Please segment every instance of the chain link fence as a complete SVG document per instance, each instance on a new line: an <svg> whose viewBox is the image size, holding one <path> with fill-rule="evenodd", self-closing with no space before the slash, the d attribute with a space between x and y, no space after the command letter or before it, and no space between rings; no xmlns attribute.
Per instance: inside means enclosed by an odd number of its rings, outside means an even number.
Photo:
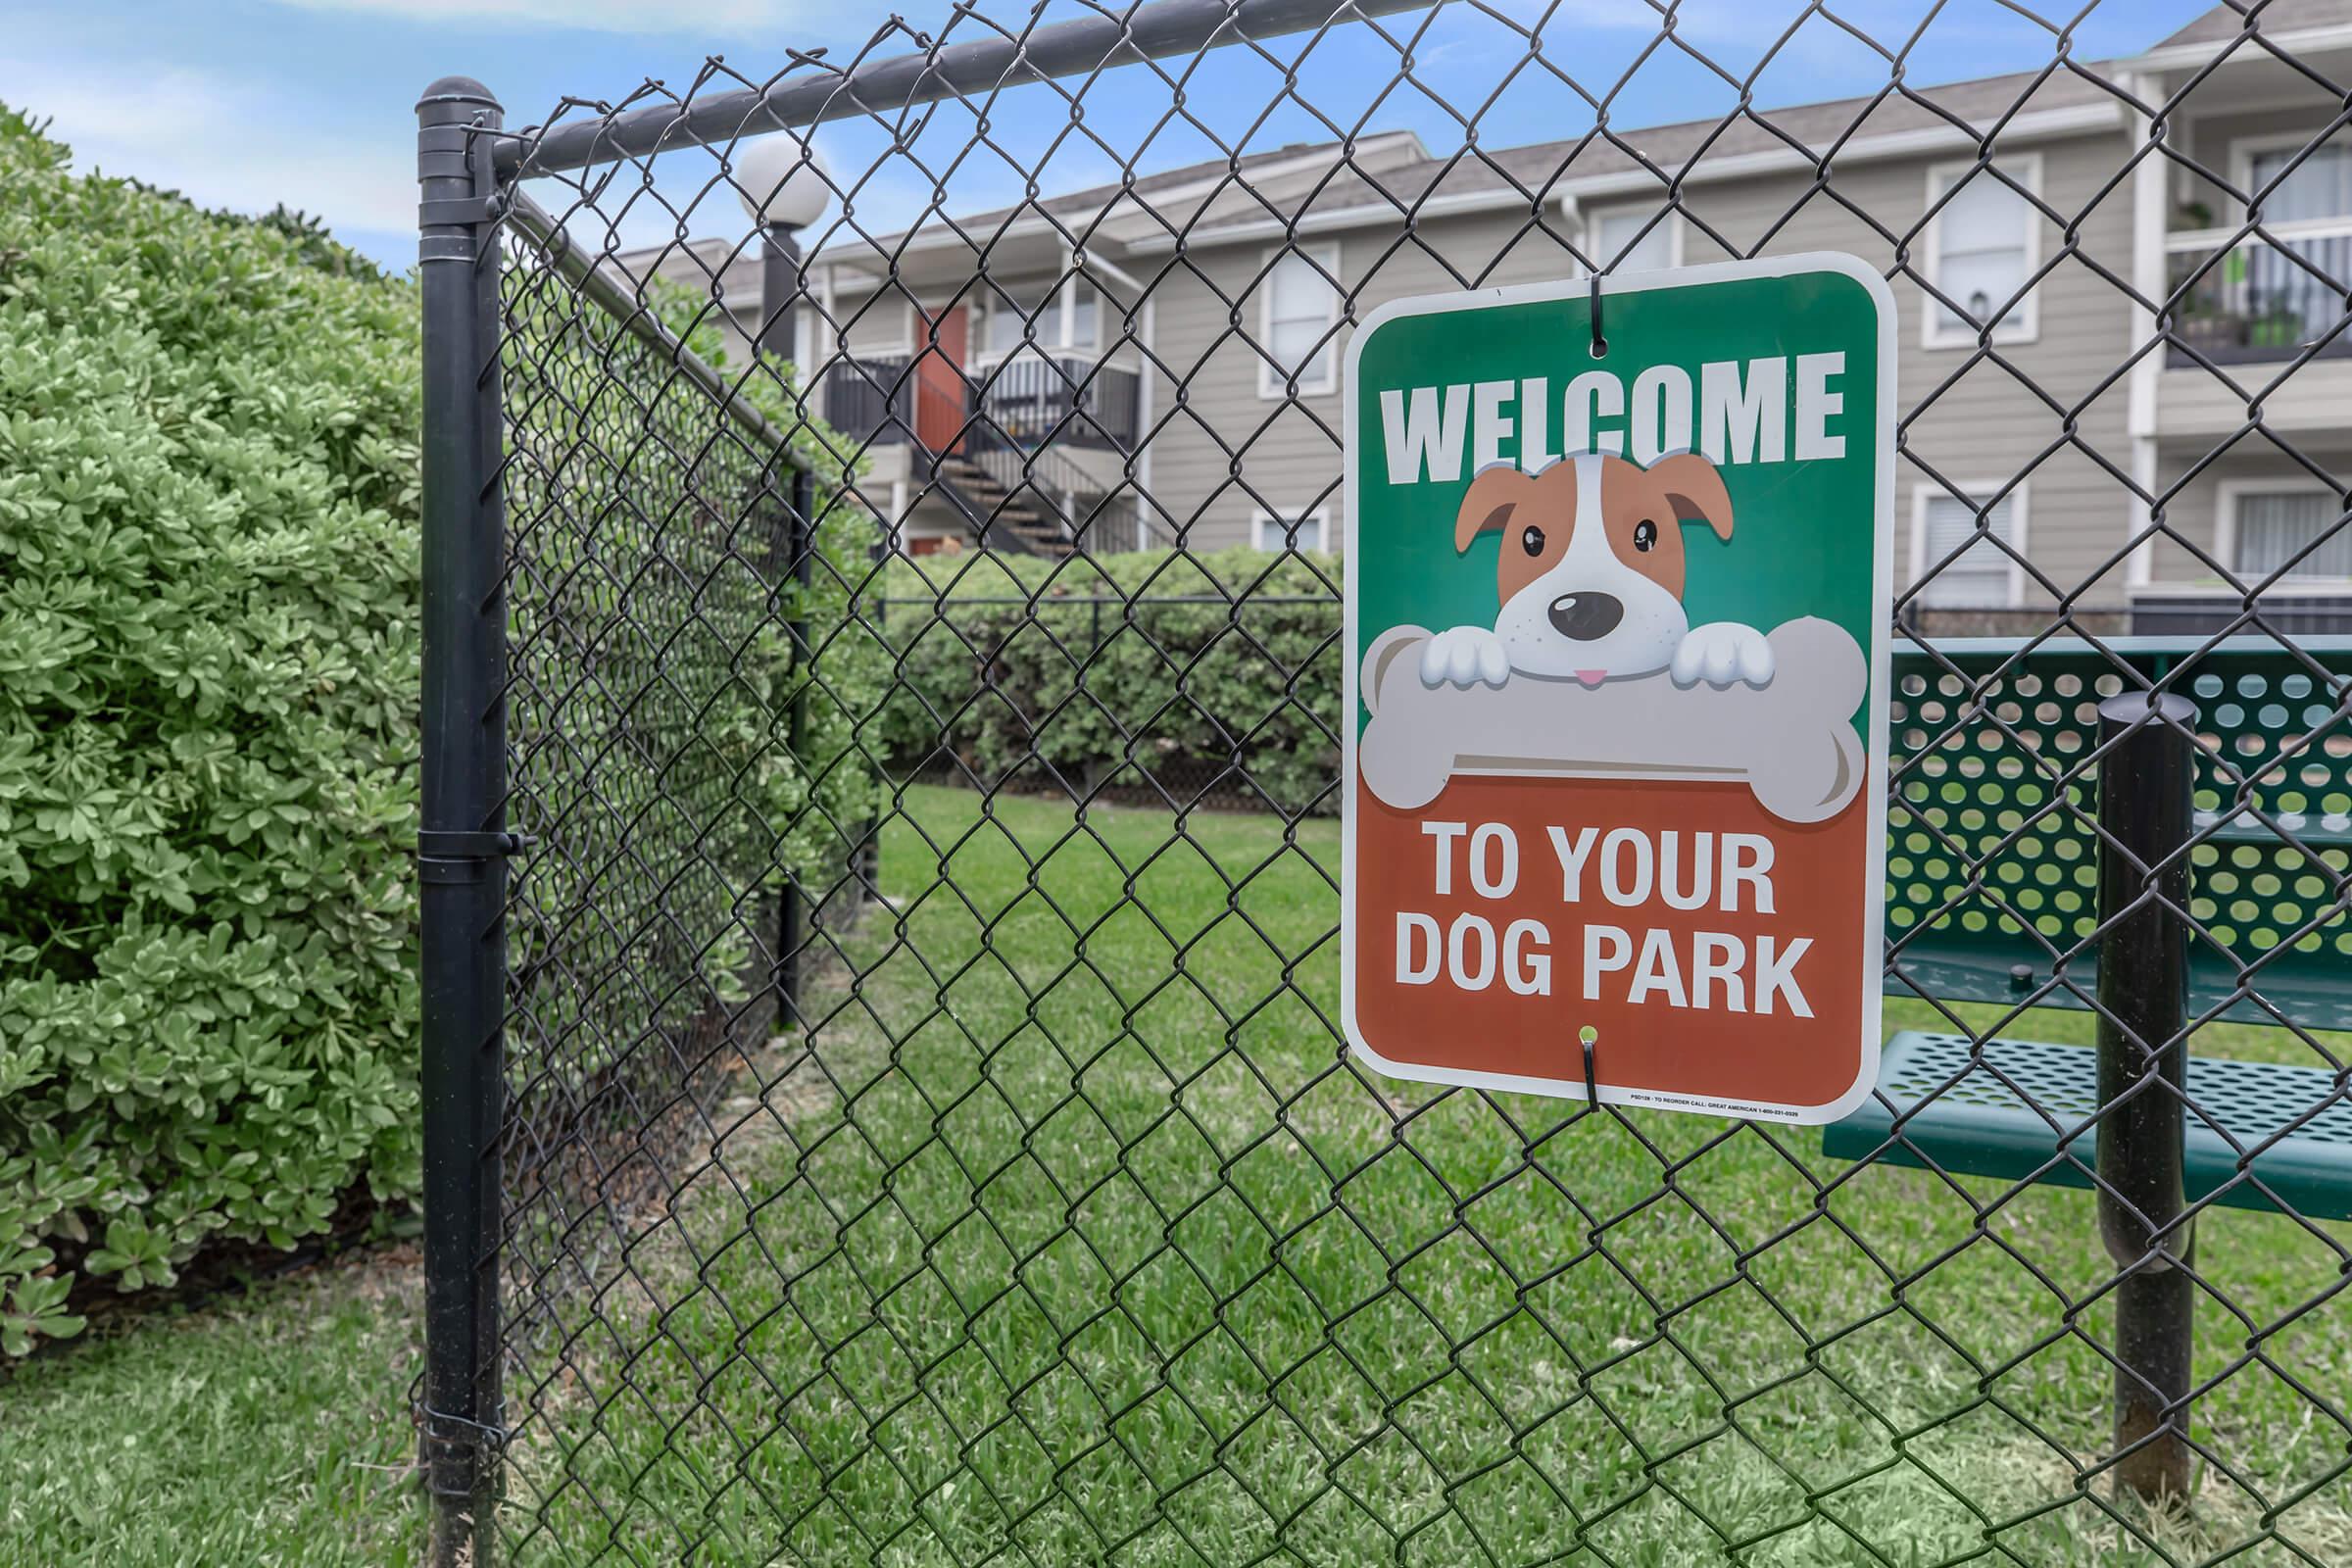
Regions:
<svg viewBox="0 0 2352 1568"><path fill-rule="evenodd" d="M1720 36L1669 7L1159 0L956 10L935 36L893 21L851 58L796 52L768 78L715 59L691 82L564 103L518 129L481 84L449 77L419 104L426 348L424 922L428 1368L417 1395L440 1561L1053 1564L2333 1563L2352 1561L2350 894L2352 655L2330 587L2346 566L2347 16L2327 3L2226 6L2132 60L2081 59L2082 16L2000 10L2034 56L2018 73L1936 86L1976 9L1770 6ZM1900 301L1897 659L1888 880L1888 1060L1866 1111L1823 1132L1390 1081L1349 1057L1337 1030L1342 488L1337 362L1355 321L1393 297L1818 248L1861 256ZM1830 58L1879 82L1861 98L1778 109ZM1637 129L1625 105L1663 74L1691 115Z"/></svg>

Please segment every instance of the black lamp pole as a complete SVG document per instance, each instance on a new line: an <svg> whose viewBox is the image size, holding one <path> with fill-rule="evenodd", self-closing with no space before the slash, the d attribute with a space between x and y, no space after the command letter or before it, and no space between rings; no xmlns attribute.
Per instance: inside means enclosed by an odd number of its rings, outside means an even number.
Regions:
<svg viewBox="0 0 2352 1568"><path fill-rule="evenodd" d="M796 351L793 301L801 286L801 256L793 224L763 223L762 270L759 327L754 340L754 353L780 362L791 361ZM786 507L786 554L790 571L802 590L786 627L798 661L809 658L809 637L805 603L811 575L809 518L811 491L806 469L793 467ZM780 897L776 979L781 1026L790 1029L799 1026L799 980L808 910L798 875L788 872ZM805 759L807 681L799 682L788 710L787 750L795 759Z"/></svg>
<svg viewBox="0 0 2352 1568"><path fill-rule="evenodd" d="M795 352L793 325L796 315L791 303L801 287L801 254L794 225L772 223L763 225L762 273L760 300L761 324L754 346L758 352L779 359L791 360Z"/></svg>

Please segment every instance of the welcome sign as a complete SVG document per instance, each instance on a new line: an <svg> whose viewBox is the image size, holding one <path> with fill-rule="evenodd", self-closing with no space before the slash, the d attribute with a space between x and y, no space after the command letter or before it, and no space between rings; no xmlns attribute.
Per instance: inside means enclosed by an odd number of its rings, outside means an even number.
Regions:
<svg viewBox="0 0 2352 1568"><path fill-rule="evenodd" d="M1893 445L1893 303L1882 278L1850 257L1812 254L1604 281L1597 332L1590 281L1394 301L1367 318L1349 345L1347 375L1347 698L1343 951L1345 1029L1352 1049L1381 1070L1402 1077L1579 1097L1592 1085L1610 1102L1812 1122L1837 1119L1870 1091L1880 1042Z"/></svg>

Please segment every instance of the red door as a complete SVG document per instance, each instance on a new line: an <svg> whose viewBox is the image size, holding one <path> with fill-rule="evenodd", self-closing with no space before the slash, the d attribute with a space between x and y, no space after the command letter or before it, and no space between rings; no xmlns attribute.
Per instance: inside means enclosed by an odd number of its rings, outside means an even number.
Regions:
<svg viewBox="0 0 2352 1568"><path fill-rule="evenodd" d="M962 367L968 348L968 311L961 305L951 307L929 321L929 342L918 346L920 354L915 372L915 431L918 440L932 453L950 452L959 446L967 402Z"/></svg>

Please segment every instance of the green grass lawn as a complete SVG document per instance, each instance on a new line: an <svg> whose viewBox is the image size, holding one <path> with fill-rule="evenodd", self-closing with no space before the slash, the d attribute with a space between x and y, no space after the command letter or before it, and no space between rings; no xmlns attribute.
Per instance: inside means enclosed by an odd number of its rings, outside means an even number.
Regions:
<svg viewBox="0 0 2352 1568"><path fill-rule="evenodd" d="M1979 1215L2000 1188L1824 1160L1817 1133L1396 1084L1345 1061L1335 1040L1337 825L1163 812L915 789L888 830L883 867L900 911L870 920L814 1003L831 1010L811 1053L780 1045L723 1119L712 1161L612 1288L549 1326L520 1394L509 1528L522 1560L943 1564L1514 1563L2129 1563L2352 1561L2345 1430L2297 1390L2352 1403L2352 1332L2339 1305L2344 1239L2278 1216L2224 1210L2201 1224L2198 1260L2223 1296L2200 1302L2199 1374L2235 1369L2199 1403L2196 1432L2218 1456L2185 1521L2112 1505L2080 1468L2107 1440L2107 1269L2084 1193L2036 1188ZM2277 1033L2215 1027L2200 1051L2288 1055ZM2045 1013L2011 1031L2087 1042L2082 1014ZM1941 1024L1925 1003L1895 1002L1889 1026Z"/></svg>
<svg viewBox="0 0 2352 1568"><path fill-rule="evenodd" d="M217 1565L384 1565L414 1561L423 1516L417 1489L405 1471L416 1450L404 1399L420 1355L419 1283L413 1251L405 1250L335 1263L180 1316L155 1317L60 1347L0 1378L0 1563L18 1568L182 1568Z"/></svg>
<svg viewBox="0 0 2352 1568"><path fill-rule="evenodd" d="M921 788L890 827L883 865L900 911L870 919L815 997L831 1013L811 1054L779 1044L725 1110L714 1158L602 1295L570 1295L511 1391L518 1418L507 1529L519 1561L928 1564L1676 1564L2352 1562L2345 1431L2296 1389L2352 1403L2352 1334L2338 1298L2344 1231L2231 1210L2203 1221L2198 1258L2226 1298L2200 1301L2199 1375L2235 1369L2199 1403L2196 1433L2216 1453L2190 1519L2147 1519L2079 1478L2107 1432L2105 1270L2084 1193L2038 1188L1978 1217L1967 1197L1928 1173L1825 1162L1815 1133L1388 1083L1344 1061L1334 1037L1336 825L1252 817L1095 808ZM422 1526L405 1402L419 1334L414 1261L395 1253L59 1348L0 1382L0 1564L376 1564L412 1561ZM2289 1056L2278 1032L2214 1028L2199 1050ZM2082 1014L2042 1013L2017 1032L2087 1041ZM1895 1002L1890 1024L1936 1024L1925 1004Z"/></svg>

